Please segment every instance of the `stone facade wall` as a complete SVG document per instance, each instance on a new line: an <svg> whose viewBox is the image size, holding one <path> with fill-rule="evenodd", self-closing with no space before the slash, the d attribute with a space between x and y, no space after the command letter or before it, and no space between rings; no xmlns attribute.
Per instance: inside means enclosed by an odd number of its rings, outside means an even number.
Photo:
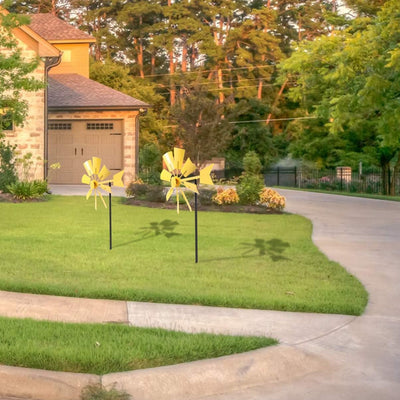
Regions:
<svg viewBox="0 0 400 400"><path fill-rule="evenodd" d="M124 177L124 183L127 184L136 178L138 171L138 160L139 116L139 111L90 111L68 112L55 112L49 111L48 120L86 120L103 119L107 120L114 119L123 119L123 168L125 172Z"/></svg>
<svg viewBox="0 0 400 400"><path fill-rule="evenodd" d="M28 105L28 115L23 126L14 126L13 131L4 131L7 141L17 146L18 158L28 153L32 153L32 161L34 161L34 165L31 169L29 179L44 179L44 115L45 93L43 89L36 92L23 92L21 99L26 101ZM18 42L21 49L23 58L27 60L31 60L37 57L37 54L21 41ZM30 75L39 80L44 80L44 64L40 61L39 67ZM21 176L19 178L25 178Z"/></svg>

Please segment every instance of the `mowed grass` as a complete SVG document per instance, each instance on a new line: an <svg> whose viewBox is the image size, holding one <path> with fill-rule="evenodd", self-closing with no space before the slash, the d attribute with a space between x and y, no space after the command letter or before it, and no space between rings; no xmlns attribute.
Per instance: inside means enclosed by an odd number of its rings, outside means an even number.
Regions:
<svg viewBox="0 0 400 400"><path fill-rule="evenodd" d="M189 334L158 329L136 328L122 325L80 324L66 324L62 323L4 318L0 318L0 364L49 370L99 374L156 367L240 353L276 344L276 340L263 337L236 337L220 335L202 334Z"/></svg>
<svg viewBox="0 0 400 400"><path fill-rule="evenodd" d="M337 263L329 261L311 242L312 227L310 221L298 215L266 215L199 212L199 264L194 264L194 214L184 210L178 215L175 211L122 205L120 199L114 197L113 212L113 250L108 250L108 211L100 204L98 210L94 210L93 198L87 201L82 197L68 197L52 196L49 201L40 203L0 204L1 235L0 240L0 289L14 291L83 297L250 308L360 315L367 304L367 294L360 282Z"/></svg>

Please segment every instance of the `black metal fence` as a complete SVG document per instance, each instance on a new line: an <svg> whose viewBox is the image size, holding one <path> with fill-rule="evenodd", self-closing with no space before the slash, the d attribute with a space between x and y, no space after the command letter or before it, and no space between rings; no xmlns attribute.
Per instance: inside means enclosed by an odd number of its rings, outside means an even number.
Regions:
<svg viewBox="0 0 400 400"><path fill-rule="evenodd" d="M305 169L294 167L289 168L283 167L278 167L264 171L264 177L266 186L279 186L294 187L310 189L318 189L336 191L342 191L360 193L380 194L384 192L384 186L389 188L394 184L395 188L395 194L400 196L400 177L397 177L394 183L390 173L385 177L388 181L385 186L382 181L382 171L379 169L372 169L365 171L361 174L357 171L352 171L345 167L327 170L319 170Z"/></svg>

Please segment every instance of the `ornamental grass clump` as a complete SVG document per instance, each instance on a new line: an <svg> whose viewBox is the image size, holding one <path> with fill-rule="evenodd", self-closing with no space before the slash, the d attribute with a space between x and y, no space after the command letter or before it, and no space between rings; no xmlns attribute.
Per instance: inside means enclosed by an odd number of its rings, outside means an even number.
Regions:
<svg viewBox="0 0 400 400"><path fill-rule="evenodd" d="M231 188L227 189L219 188L217 189L217 193L213 198L213 202L219 205L235 204L239 202L239 197L235 189Z"/></svg>
<svg viewBox="0 0 400 400"><path fill-rule="evenodd" d="M264 188L260 193L259 200L259 204L266 207L277 210L283 210L285 206L286 202L286 201L285 197L281 195L276 191L270 188Z"/></svg>

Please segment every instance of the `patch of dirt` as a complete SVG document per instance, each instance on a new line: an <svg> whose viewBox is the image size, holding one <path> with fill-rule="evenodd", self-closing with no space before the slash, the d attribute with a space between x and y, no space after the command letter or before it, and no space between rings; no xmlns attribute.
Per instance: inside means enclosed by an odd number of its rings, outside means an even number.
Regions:
<svg viewBox="0 0 400 400"><path fill-rule="evenodd" d="M219 212L242 213L265 214L282 214L283 212L278 210L270 209L262 206L250 205L240 205L236 204L230 205L204 205L198 204L198 211L215 211ZM152 202L143 200L139 200L131 198L127 198L123 204L129 205L140 206L152 208L167 209L176 209L176 203L172 202ZM180 209L184 210L188 209L186 204L181 204ZM194 210L194 204L190 203L193 210Z"/></svg>

